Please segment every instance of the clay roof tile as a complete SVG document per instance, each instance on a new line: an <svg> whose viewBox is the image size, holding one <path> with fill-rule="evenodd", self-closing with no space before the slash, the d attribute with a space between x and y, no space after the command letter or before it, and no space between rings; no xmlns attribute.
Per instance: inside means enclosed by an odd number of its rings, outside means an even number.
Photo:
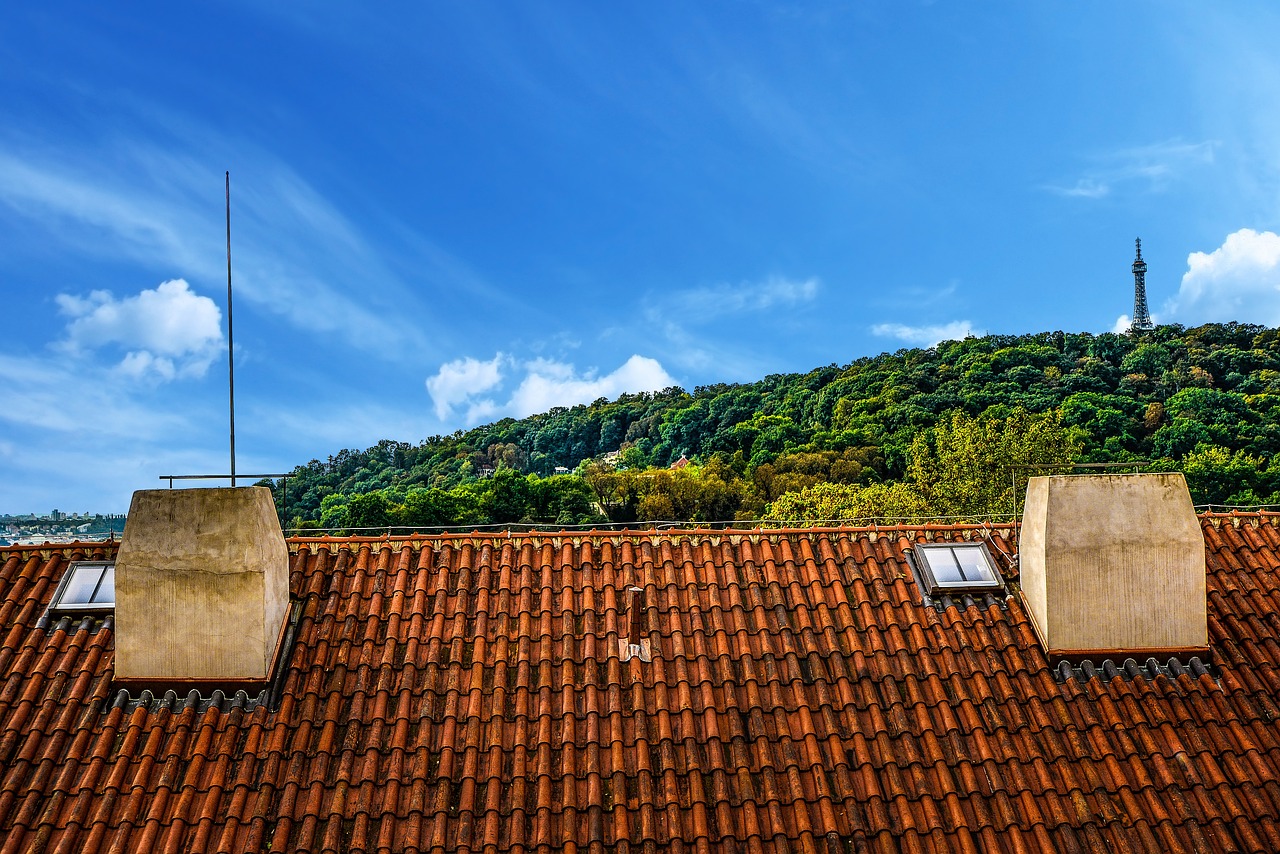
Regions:
<svg viewBox="0 0 1280 854"><path fill-rule="evenodd" d="M304 848L315 850L593 849L613 846L817 850L845 841L900 850L1144 850L1193 846L1275 848L1280 836L1280 739L1270 721L1280 715L1280 592L1275 521L1242 517L1234 522L1205 519L1213 668L1182 661L1167 673L1101 663L1063 684L1054 678L1016 593L1005 602L959 600L942 612L924 608L901 551L912 541L987 536L963 525L921 529L420 536L399 541L294 541L290 579L302 611L276 710L174 695L135 705L111 692L111 622L34 624L74 551L0 550L0 813L0 828L16 846L91 851L142 845L157 850ZM645 585L654 660L619 660L621 587ZM992 532L999 555L1016 550L1011 530Z"/></svg>

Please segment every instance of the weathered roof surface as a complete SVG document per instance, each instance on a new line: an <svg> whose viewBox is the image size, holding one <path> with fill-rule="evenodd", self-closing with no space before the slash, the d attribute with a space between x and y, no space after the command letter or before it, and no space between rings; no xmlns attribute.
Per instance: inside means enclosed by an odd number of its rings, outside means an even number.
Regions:
<svg viewBox="0 0 1280 854"><path fill-rule="evenodd" d="M36 624L70 558L103 556L86 546L0 549L0 852L645 850L808 851L1280 851L1280 599L1274 516L1205 517L1211 646L1219 669L1123 670L1061 682L1046 661L1019 600L959 601L942 610L923 606L902 550L914 540L990 536L1003 571L1010 574L1011 531L970 528L472 536L293 542L292 591L303 607L278 710L222 698L211 709L173 696L139 706L112 692L112 623ZM653 662L619 659L620 592L632 584L645 587Z"/></svg>

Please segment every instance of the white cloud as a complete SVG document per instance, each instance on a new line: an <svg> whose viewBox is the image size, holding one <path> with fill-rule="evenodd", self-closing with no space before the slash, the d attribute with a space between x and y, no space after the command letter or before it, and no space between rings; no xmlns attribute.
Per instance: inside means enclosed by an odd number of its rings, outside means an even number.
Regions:
<svg viewBox="0 0 1280 854"><path fill-rule="evenodd" d="M436 374L426 380L426 387L433 401L437 417L443 420L451 415L455 406L465 403L472 398L498 385L503 380L503 366L510 360L501 351L488 361L481 361L469 356L443 364Z"/></svg>
<svg viewBox="0 0 1280 854"><path fill-rule="evenodd" d="M504 407L492 399L484 398L471 404L468 408L464 420L466 424L471 425L498 420L504 415Z"/></svg>
<svg viewBox="0 0 1280 854"><path fill-rule="evenodd" d="M63 346L73 354L96 350L113 343L128 352L118 366L122 373L134 377L153 375L166 380L181 376L202 376L222 350L221 311L212 299L193 293L185 279L174 279L133 296L117 299L109 291L97 290L84 297L61 293L55 298L62 313L70 317Z"/></svg>
<svg viewBox="0 0 1280 854"><path fill-rule="evenodd" d="M1178 293L1166 303L1162 316L1190 325L1212 322L1236 321L1280 325L1280 235L1269 231L1259 232L1246 228L1229 234L1221 246L1209 253L1193 252L1188 257L1188 269L1183 276Z"/></svg>
<svg viewBox="0 0 1280 854"><path fill-rule="evenodd" d="M1215 140L1189 144L1176 139L1163 142L1118 150L1095 158L1096 164L1076 180L1065 185L1047 184L1042 189L1066 197L1099 199L1110 195L1119 185L1138 184L1148 191L1162 190L1173 180L1197 167L1214 163Z"/></svg>
<svg viewBox="0 0 1280 854"><path fill-rule="evenodd" d="M465 423L471 425L505 416L521 418L557 407L589 403L601 397L612 399L623 393L660 390L677 384L657 360L634 354L622 365L608 374L599 375L594 368L581 372L572 364L545 358L519 362L502 353L497 353L491 360L483 361L468 357L444 364L425 384L441 421L451 417L456 409L466 406ZM522 377L505 402L491 392L502 386L509 373Z"/></svg>
<svg viewBox="0 0 1280 854"><path fill-rule="evenodd" d="M922 347L931 347L942 341L949 340L960 340L968 336L977 334L968 320L959 320L940 325L912 326L896 323L884 323L873 326L871 331L877 336L893 338Z"/></svg>
<svg viewBox="0 0 1280 854"><path fill-rule="evenodd" d="M555 407L588 403L602 397L613 398L625 392L655 391L675 385L675 381L656 360L633 354L622 366L607 375L597 376L590 370L579 376L573 365L541 359L526 364L527 373L509 402L508 409L517 417L523 417Z"/></svg>
<svg viewBox="0 0 1280 854"><path fill-rule="evenodd" d="M1122 334L1128 332L1132 325L1132 318L1126 314L1122 314L1117 319L1111 331L1117 334Z"/></svg>

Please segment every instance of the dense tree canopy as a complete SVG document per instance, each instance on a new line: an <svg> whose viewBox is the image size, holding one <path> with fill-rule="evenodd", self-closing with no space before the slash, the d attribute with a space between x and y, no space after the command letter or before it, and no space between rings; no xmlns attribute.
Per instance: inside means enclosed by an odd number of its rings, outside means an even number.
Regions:
<svg viewBox="0 0 1280 854"><path fill-rule="evenodd" d="M386 439L365 451L345 450L293 470L285 516L295 524L339 529L528 523L546 525L657 520L708 521L759 518L799 494L858 497L859 506L914 507L922 512L977 512L1010 504L997 476L989 489L960 485L946 467L952 452L987 465L1017 456L995 425L1038 426L1064 441L1052 453L1090 462L1150 460L1153 468L1185 470L1197 502L1259 503L1280 501L1280 330L1231 322L1198 327L1162 326L1144 335L1050 333L972 338L825 366L803 374L773 375L753 383L629 395L408 443ZM940 481L923 476L921 465L940 466ZM667 469L683 455L697 464L684 469ZM934 483L958 484L950 494Z"/></svg>

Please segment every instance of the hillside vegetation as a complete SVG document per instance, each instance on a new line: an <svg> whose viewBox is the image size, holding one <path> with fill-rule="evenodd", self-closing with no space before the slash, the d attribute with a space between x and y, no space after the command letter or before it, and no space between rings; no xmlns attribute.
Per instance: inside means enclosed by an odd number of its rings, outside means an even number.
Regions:
<svg viewBox="0 0 1280 854"><path fill-rule="evenodd" d="M1012 467L1084 462L1151 461L1144 469L1185 471L1197 504L1280 504L1280 330L1233 323L1195 327L1163 326L1145 335L1049 333L975 337L750 382L622 396L410 443L385 440L364 451L348 450L293 470L285 512L291 527L359 528L527 523L558 525L656 520L711 521L771 518L797 520L934 515L976 516L1012 511L1029 469ZM670 470L683 455L695 464Z"/></svg>

